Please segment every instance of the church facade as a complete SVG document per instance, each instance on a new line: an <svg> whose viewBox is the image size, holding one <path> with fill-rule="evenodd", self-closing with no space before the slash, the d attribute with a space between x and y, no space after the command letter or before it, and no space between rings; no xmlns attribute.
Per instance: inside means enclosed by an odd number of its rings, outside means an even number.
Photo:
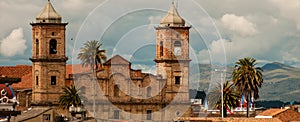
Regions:
<svg viewBox="0 0 300 122"><path fill-rule="evenodd" d="M156 57L154 60L156 64L156 75L142 72L141 70L135 70L131 68L131 63L118 54L114 56L104 63L102 70L97 70L95 74L85 68L80 67L80 65L67 65L66 46L65 36L67 23L62 23L62 18L55 10L49 1L45 7L37 17L35 22L31 23L32 29L32 56L30 59L32 62L32 66L21 66L26 68L26 74L20 76L22 80L21 84L27 84L26 88L20 87L19 91L19 100L22 94L26 95L26 103L23 107L28 107L31 105L43 106L44 105L58 105L59 96L63 94L62 87L74 84L81 89L81 94L88 99L84 103L85 107L89 110L90 115L94 115L97 120L132 120L155 121L168 121L175 120L179 117L190 117L189 81L189 64L191 60L189 57L189 30L191 27L185 25L185 21L179 14L173 3L165 17L161 19L160 25L154 28L156 33Z"/></svg>
<svg viewBox="0 0 300 122"><path fill-rule="evenodd" d="M168 121L175 120L179 117L190 117L189 83L189 65L190 61L189 54L189 32L190 26L185 26L185 21L179 14L174 5L172 4L166 16L162 18L159 26L155 27L156 33L156 57L154 60L156 63L156 75L144 73L140 70L132 70L130 62L118 55L113 57L103 64L103 69L96 72L95 76L89 73L74 74L76 86L84 88L83 96L89 99L85 105L92 113L95 112L96 119L105 120L135 120Z"/></svg>

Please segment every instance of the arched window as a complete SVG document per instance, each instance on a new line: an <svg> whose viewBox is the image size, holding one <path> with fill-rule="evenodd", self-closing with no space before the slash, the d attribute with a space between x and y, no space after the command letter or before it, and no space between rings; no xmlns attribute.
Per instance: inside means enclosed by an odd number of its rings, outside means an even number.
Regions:
<svg viewBox="0 0 300 122"><path fill-rule="evenodd" d="M181 49L181 45L180 41L175 41L174 44L174 54L177 55L181 55L182 54Z"/></svg>
<svg viewBox="0 0 300 122"><path fill-rule="evenodd" d="M119 97L119 87L120 86L116 85L114 87L114 97Z"/></svg>
<svg viewBox="0 0 300 122"><path fill-rule="evenodd" d="M160 56L163 56L163 41L160 41Z"/></svg>
<svg viewBox="0 0 300 122"><path fill-rule="evenodd" d="M36 55L40 54L39 53L39 41L40 40L36 39Z"/></svg>
<svg viewBox="0 0 300 122"><path fill-rule="evenodd" d="M55 39L51 39L50 42L49 47L50 45L49 49L51 50L49 50L50 54L56 54L57 52L57 41Z"/></svg>
<svg viewBox="0 0 300 122"><path fill-rule="evenodd" d="M153 89L149 86L147 89L147 97L151 97L151 91Z"/></svg>

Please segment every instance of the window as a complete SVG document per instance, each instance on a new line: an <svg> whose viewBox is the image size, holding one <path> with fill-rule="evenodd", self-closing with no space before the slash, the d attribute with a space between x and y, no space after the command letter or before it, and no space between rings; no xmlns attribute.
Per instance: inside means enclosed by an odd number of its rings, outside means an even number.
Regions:
<svg viewBox="0 0 300 122"><path fill-rule="evenodd" d="M149 120L153 119L152 118L152 110L147 110L147 115L146 119Z"/></svg>
<svg viewBox="0 0 300 122"><path fill-rule="evenodd" d="M119 113L120 115L119 110L114 110L114 114L113 118L115 119L119 119Z"/></svg>
<svg viewBox="0 0 300 122"><path fill-rule="evenodd" d="M56 35L55 34L55 32L52 32L52 36Z"/></svg>
<svg viewBox="0 0 300 122"><path fill-rule="evenodd" d="M57 41L55 39L51 39L53 40L50 40L50 46L49 44L50 48L49 46L50 52L49 50L50 54L56 54L57 52Z"/></svg>
<svg viewBox="0 0 300 122"><path fill-rule="evenodd" d="M56 76L51 76L51 85L56 85Z"/></svg>
<svg viewBox="0 0 300 122"><path fill-rule="evenodd" d="M160 56L163 56L163 41L161 41L160 44Z"/></svg>
<svg viewBox="0 0 300 122"><path fill-rule="evenodd" d="M36 77L36 85L40 84L39 83L39 80L37 75Z"/></svg>
<svg viewBox="0 0 300 122"><path fill-rule="evenodd" d="M180 82L180 78L182 77L178 76L175 76L175 84L178 84L179 86Z"/></svg>
<svg viewBox="0 0 300 122"><path fill-rule="evenodd" d="M148 87L147 90L147 97L151 97L151 92L152 88L150 87Z"/></svg>
<svg viewBox="0 0 300 122"><path fill-rule="evenodd" d="M50 122L50 114L43 114L43 122Z"/></svg>
<svg viewBox="0 0 300 122"><path fill-rule="evenodd" d="M116 85L114 87L114 97L119 97L119 87L120 86Z"/></svg>
<svg viewBox="0 0 300 122"><path fill-rule="evenodd" d="M36 39L36 55L40 54L39 53L39 41L40 40Z"/></svg>
<svg viewBox="0 0 300 122"><path fill-rule="evenodd" d="M181 45L180 41L175 41L174 46L175 47L181 47Z"/></svg>

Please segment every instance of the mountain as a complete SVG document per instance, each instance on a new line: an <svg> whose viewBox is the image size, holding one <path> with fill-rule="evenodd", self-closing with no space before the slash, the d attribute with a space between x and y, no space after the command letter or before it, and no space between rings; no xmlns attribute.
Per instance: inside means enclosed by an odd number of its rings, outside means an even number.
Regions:
<svg viewBox="0 0 300 122"><path fill-rule="evenodd" d="M274 63L269 63L264 65L262 68L267 71L278 69L290 69L295 68L278 62L272 62Z"/></svg>
<svg viewBox="0 0 300 122"><path fill-rule="evenodd" d="M279 100L284 102L295 101L300 101L300 68L298 68L286 65L281 63L275 62L271 63L269 63L262 66L263 70L264 83L263 83L262 87L259 92L260 98L257 100ZM193 64L195 65L191 65L190 72L190 87L191 89L195 89L204 90L206 93L208 90L212 79L211 74L214 68L209 64ZM231 75L233 68L232 66L228 66L226 76L227 80L230 80L232 76Z"/></svg>

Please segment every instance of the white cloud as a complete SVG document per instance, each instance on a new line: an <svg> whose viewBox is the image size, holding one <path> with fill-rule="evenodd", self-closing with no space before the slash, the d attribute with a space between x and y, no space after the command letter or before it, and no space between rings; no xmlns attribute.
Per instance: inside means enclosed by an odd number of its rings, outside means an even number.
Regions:
<svg viewBox="0 0 300 122"><path fill-rule="evenodd" d="M221 4L215 4L216 0L207 1L199 0L192 0L198 2L213 20L215 20L217 28L220 30L221 34L226 40L224 42L228 63L233 63L238 58L245 56L255 57L259 60L287 62L296 62L300 67L299 47L300 34L300 18L299 14L300 8L300 0L267 0L263 1L255 0L251 1L229 0L217 1ZM63 16L63 21L68 22L66 38L68 42L67 49L71 50L75 44L79 44L69 38L80 40L98 39L102 31L116 18L125 13L134 10L139 10L142 8L151 8L161 10L168 10L170 6L170 1L153 0L155 1L125 0L123 1L111 0L104 2L106 0L65 0L61 1L51 1L57 12ZM35 18L48 1L33 0L29 2L26 0L0 0L0 23L6 23L0 29L0 41L6 39L13 29L20 27L24 29L24 40L31 40L31 27L28 23L35 21ZM219 47L222 43L216 38L213 30L215 26L211 26L210 18L206 17L200 10L193 6L193 2L187 1L185 2L179 2L178 10L181 16L185 18L186 22L194 27L190 30L197 28L190 36L197 35L195 32L201 33L201 37L211 50L211 55L219 54L223 54ZM83 34L89 39L81 39L76 37L77 32L82 23L92 11L95 15L90 20L89 26L97 28L90 33L85 31ZM204 46L196 46L203 43L193 43L201 39L191 37L190 43L196 45L195 50L197 51L199 61L205 63L210 63L210 58L209 51L203 48ZM147 19L150 24L158 23L165 14L160 17L153 15ZM152 39L147 36L141 34L147 31L138 31L141 33L134 33L136 38L140 40ZM0 59L21 60L17 57L15 58L5 57L1 52ZM152 37L155 33L152 25L150 32ZM24 57L30 57L29 51L25 52ZM1 64L7 64L7 61L0 61ZM27 43L28 48L31 48L30 42ZM109 42L115 39L110 38ZM117 29L125 29L121 27ZM108 48L112 51L112 47ZM97 10L94 8L98 6ZM71 54L66 55L71 56Z"/></svg>
<svg viewBox="0 0 300 122"><path fill-rule="evenodd" d="M132 67L132 69L137 69L135 70L141 69L143 73L147 73L156 74L156 66L154 65L149 65L137 64L133 64Z"/></svg>
<svg viewBox="0 0 300 122"><path fill-rule="evenodd" d="M221 18L221 22L224 27L225 28L242 36L251 36L256 34L257 32L255 25L249 21L244 17L243 16L239 16L232 14L226 14Z"/></svg>
<svg viewBox="0 0 300 122"><path fill-rule="evenodd" d="M253 58L262 57L266 54L263 52L269 52L270 48L268 42L260 42L260 40L256 40L251 38L250 39L246 39L240 40L242 38L238 37L233 38L233 40L228 40L224 39L216 40L211 43L208 48L210 50L203 50L199 51L198 56L199 61L200 59L200 63L204 63L209 61L219 63L225 63L224 61L224 57L226 57L226 62L227 64L231 64L238 60L238 59L246 57L255 57Z"/></svg>
<svg viewBox="0 0 300 122"><path fill-rule="evenodd" d="M153 29L153 25L156 25L160 23L160 20L164 17L160 16L151 16L147 19L149 19L150 23L148 27L148 29Z"/></svg>
<svg viewBox="0 0 300 122"><path fill-rule="evenodd" d="M275 6L275 7L279 9L279 12L283 17L289 19L287 20L292 20L296 25L298 30L300 30L300 18L299 14L300 8L300 0L269 0L271 4Z"/></svg>
<svg viewBox="0 0 300 122"><path fill-rule="evenodd" d="M298 41L298 45L293 45L299 40L296 40L292 43L291 43L284 45L285 50L281 50L279 54L280 55L281 55L283 62L287 63L292 65L299 64L300 60L300 55L299 57L300 50L299 43ZM288 41L291 42L293 41Z"/></svg>
<svg viewBox="0 0 300 122"><path fill-rule="evenodd" d="M22 55L27 48L26 41L27 40L23 39L24 35L23 34L23 29L21 28L17 28L12 31L9 36L8 35L5 39L1 40L0 47L0 53L5 56L10 57L17 55Z"/></svg>

